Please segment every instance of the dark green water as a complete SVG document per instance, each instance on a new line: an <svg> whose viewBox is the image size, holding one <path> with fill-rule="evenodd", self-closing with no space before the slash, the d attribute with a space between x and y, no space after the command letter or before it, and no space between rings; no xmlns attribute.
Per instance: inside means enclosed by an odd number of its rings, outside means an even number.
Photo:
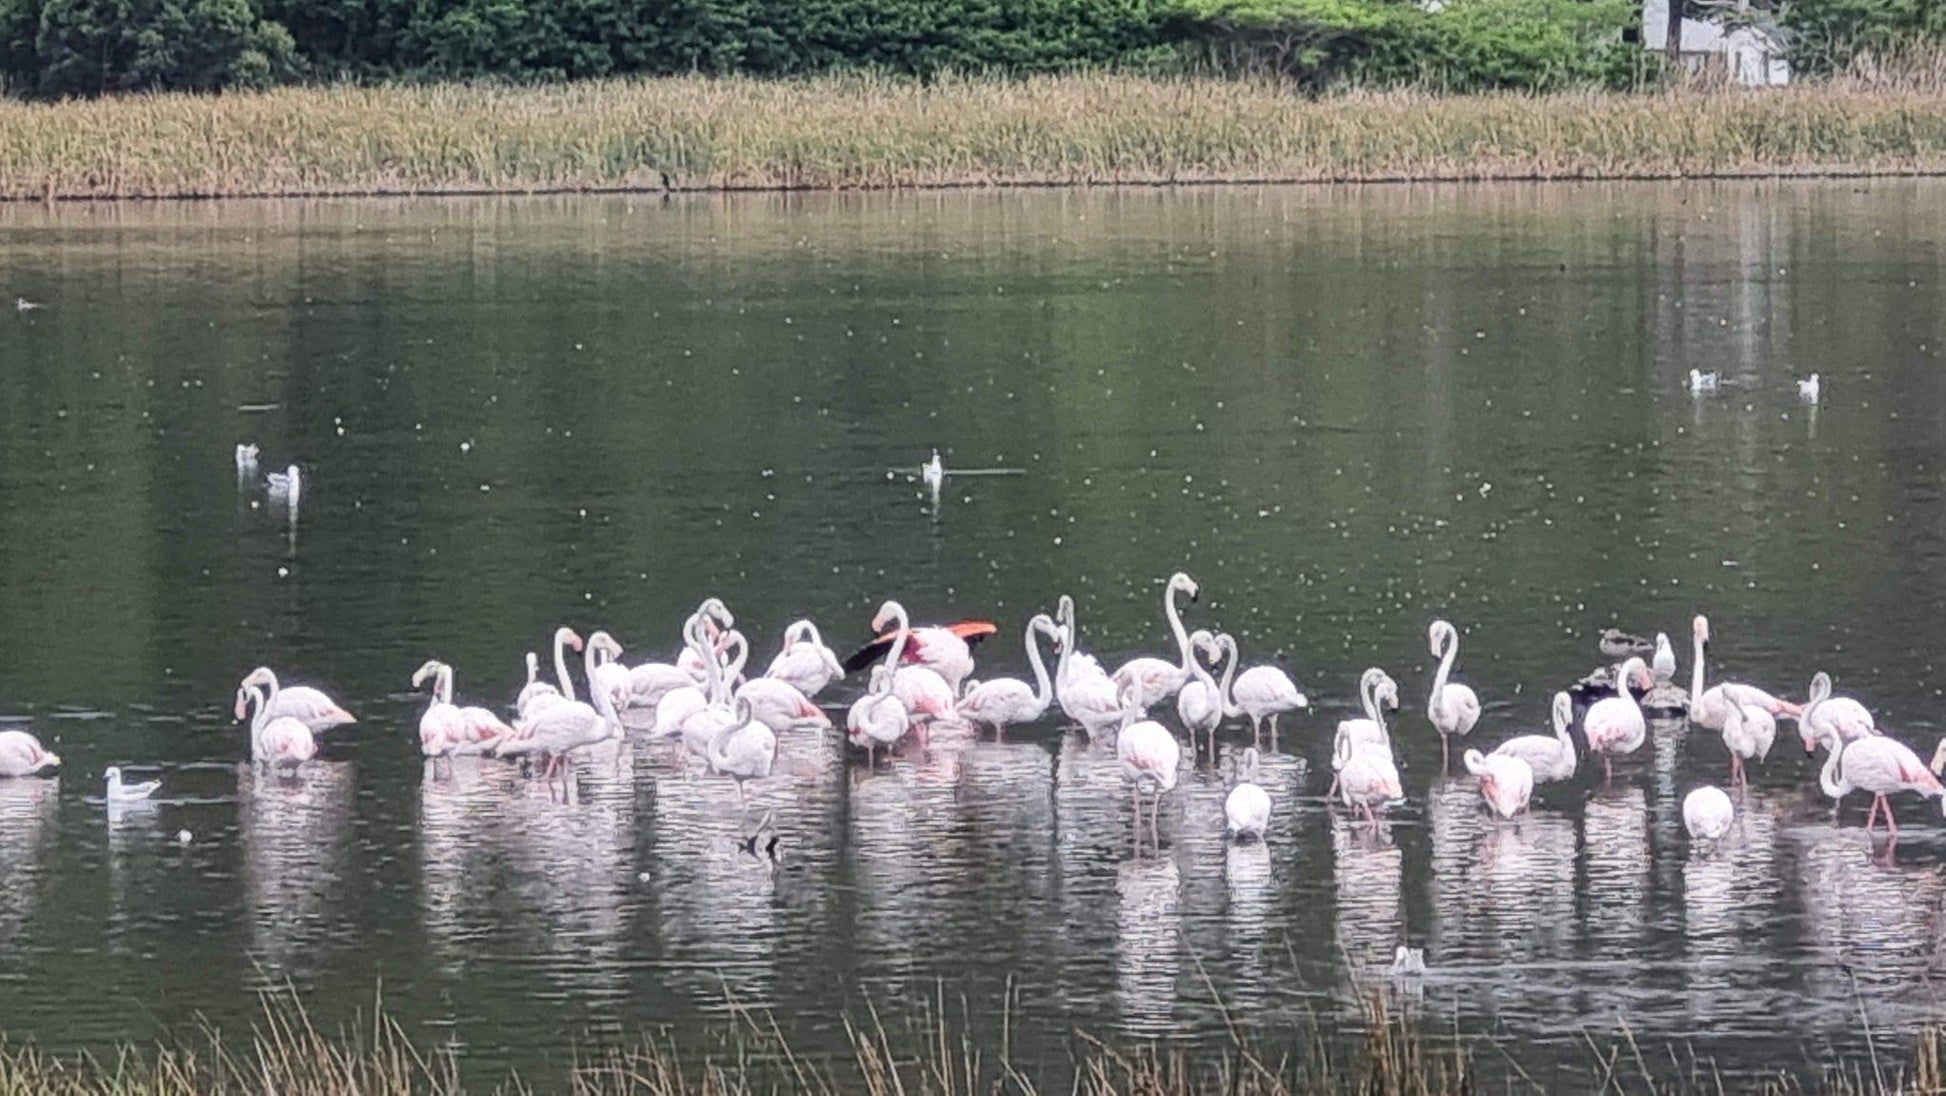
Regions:
<svg viewBox="0 0 1946 1096"><path fill-rule="evenodd" d="M1417 1007L1502 1041L1536 1076L1586 1077L1586 1036L1691 1044L1735 1072L1864 1051L1861 1009L1890 1055L1936 1007L1946 824L1913 799L1888 867L1873 864L1856 802L1835 827L1787 724L1723 858L1692 858L1678 804L1726 764L1716 735L1664 725L1603 792L1594 776L1550 791L1519 827L1490 825L1469 778L1444 781L1424 713L1427 622L1444 614L1464 630L1461 671L1487 706L1476 744L1545 727L1549 694L1594 665L1593 631L1609 623L1677 638L1686 682L1690 615L1711 615L1716 668L1799 697L1818 668L1929 757L1946 643L1945 184L1881 183L1215 190L842 197L638 198L0 208L0 297L45 305L0 311L0 712L25 718L68 762L59 781L0 781L0 1030L62 1048L148 1039L197 1015L241 1029L265 985L295 984L326 1027L383 997L405 1026L489 1069L542 1075L581 1046L665 1027L687 1036L736 1005L774 1011L802 1052L846 1054L844 1014L912 1019L944 986L994 1044L1008 1005L1016 1053L1062 1060L1068 1031L1227 1040L1223 1016L1270 1034L1306 1017L1356 1024L1359 980L1409 938L1435 967ZM614 631L637 658L672 654L679 620L704 595L725 597L767 661L785 622L808 614L847 650L888 595L925 620L985 615L1003 623L979 672L1025 674L1019 626L1063 591L1076 595L1088 644L1108 659L1166 648L1159 583L1181 567L1204 585L1188 622L1236 631L1250 661L1282 660L1314 698L1267 766L1277 811L1268 850L1226 848L1220 826L1230 761L1196 770L1164 804L1161 856L1135 857L1114 753L1052 723L993 739L959 734L869 774L831 738L787 737L778 775L753 791L776 816L785 860L773 873L739 853L733 789L680 775L661 746L584 770L573 805L493 764L428 779L418 756L410 672L429 656L454 663L462 695L504 705L557 624ZM259 662L326 686L364 718L297 781L256 779L228 710L237 678ZM1400 679L1407 802L1376 835L1325 806L1329 736L1369 664ZM295 533L232 474L238 441L310 476ZM110 824L95 795L108 764L160 769L166 803ZM914 466L936 445L951 466L1020 466L1023 476L952 479L938 513L888 468ZM1724 371L1723 392L1693 399L1681 382L1691 366ZM1823 404L1799 403L1793 377L1822 373Z"/></svg>

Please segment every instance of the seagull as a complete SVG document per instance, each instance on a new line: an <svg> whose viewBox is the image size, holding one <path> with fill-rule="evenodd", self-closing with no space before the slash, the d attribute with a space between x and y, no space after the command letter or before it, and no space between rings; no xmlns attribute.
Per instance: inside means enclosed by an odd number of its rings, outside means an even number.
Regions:
<svg viewBox="0 0 1946 1096"><path fill-rule="evenodd" d="M922 466L922 477L930 492L936 496L941 490L945 473L941 459L936 449L934 449L928 462Z"/></svg>
<svg viewBox="0 0 1946 1096"><path fill-rule="evenodd" d="M147 800L161 787L161 781L151 781L129 784L123 782L121 771L118 767L111 766L105 770L104 776L106 785L105 800L110 805L131 803Z"/></svg>
<svg viewBox="0 0 1946 1096"><path fill-rule="evenodd" d="M235 459L237 472L240 477L248 476L256 470L258 464L259 448L256 444L238 444L235 449Z"/></svg>
<svg viewBox="0 0 1946 1096"><path fill-rule="evenodd" d="M293 463L284 473L270 473L267 477L267 485L269 493L273 498L285 498L294 510L301 495L301 475L299 467Z"/></svg>
<svg viewBox="0 0 1946 1096"><path fill-rule="evenodd" d="M1797 380L1798 396L1809 403L1818 403L1820 396L1820 377L1819 373L1813 373L1809 378Z"/></svg>
<svg viewBox="0 0 1946 1096"><path fill-rule="evenodd" d="M16 309L22 312L44 308L45 306L38 302L32 301L24 297L17 297L15 304Z"/></svg>
<svg viewBox="0 0 1946 1096"><path fill-rule="evenodd" d="M1715 371L1703 373L1693 367L1689 372L1688 386L1691 393L1698 394L1717 391L1718 387L1720 374Z"/></svg>

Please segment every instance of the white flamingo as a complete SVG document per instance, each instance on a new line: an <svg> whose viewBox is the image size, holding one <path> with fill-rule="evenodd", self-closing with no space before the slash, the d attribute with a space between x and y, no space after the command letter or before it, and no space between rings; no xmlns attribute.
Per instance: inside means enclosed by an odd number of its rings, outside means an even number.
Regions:
<svg viewBox="0 0 1946 1096"><path fill-rule="evenodd" d="M673 737L681 734L688 719L708 706L712 699L710 671L715 664L716 653L712 647L708 647L702 633L702 617L693 615L685 623L684 638L686 649L708 653L704 660L705 680L700 683L684 685L670 689L658 700L652 731L655 735Z"/></svg>
<svg viewBox="0 0 1946 1096"><path fill-rule="evenodd" d="M1359 693L1363 717L1340 721L1334 737L1334 759L1337 753L1337 742L1348 742L1354 745L1370 745L1382 748L1388 757L1392 754L1389 736L1384 724L1383 711L1386 706L1396 711L1399 705L1398 689L1395 681L1382 668L1370 667L1360 676ZM1326 800L1336 796L1339 789L1339 776L1334 765L1333 781L1326 794Z"/></svg>
<svg viewBox="0 0 1946 1096"><path fill-rule="evenodd" d="M683 720L680 730L685 749L707 764L709 744L725 728L733 725L736 711L730 683L738 679L747 659L748 651L747 641L740 631L732 629L725 636L728 642L726 650L734 652L726 665L721 662L721 654L712 652L706 671L709 681L707 688L709 700L705 706Z"/></svg>
<svg viewBox="0 0 1946 1096"><path fill-rule="evenodd" d="M1428 630L1430 653L1440 659L1428 701L1428 718L1440 735L1442 748L1442 772L1449 764L1449 741L1452 736L1466 736L1477 724L1480 714L1480 703L1474 691L1466 685L1448 681L1458 653L1459 639L1457 629L1446 620L1435 620Z"/></svg>
<svg viewBox="0 0 1946 1096"><path fill-rule="evenodd" d="M1553 735L1534 734L1518 736L1503 743L1492 751L1491 756L1517 757L1528 765L1535 783L1545 783L1569 780L1574 776L1578 761L1576 750L1570 730L1573 720L1573 701L1569 693L1562 691L1555 694L1552 704Z"/></svg>
<svg viewBox="0 0 1946 1096"><path fill-rule="evenodd" d="M795 686L784 680L767 677L756 677L746 681L733 692L733 699L749 705L755 719L775 734L799 728L831 726L830 717L817 705Z"/></svg>
<svg viewBox="0 0 1946 1096"><path fill-rule="evenodd" d="M1190 735L1192 757L1196 751L1196 739L1199 734L1207 737L1211 760L1215 759L1215 733L1227 713L1224 701L1236 669L1235 659L1229 659L1220 684L1211 674L1205 663L1206 658L1212 662L1222 658L1224 649L1218 639L1205 629L1199 629L1190 635L1193 677L1177 694L1177 711L1179 719Z"/></svg>
<svg viewBox="0 0 1946 1096"><path fill-rule="evenodd" d="M1746 762L1765 759L1776 737L1776 724L1772 716L1762 708L1731 702L1727 708L1722 737L1730 756L1730 780L1733 787L1748 787Z"/></svg>
<svg viewBox="0 0 1946 1096"><path fill-rule="evenodd" d="M1133 685L1137 690L1137 701L1145 709L1159 704L1175 694L1190 677L1192 657L1189 641L1176 605L1176 593L1187 593L1192 601L1198 597L1199 587L1186 572L1173 573L1165 586L1164 603L1165 615L1178 648L1179 662L1150 657L1139 657L1123 664L1112 675L1118 690Z"/></svg>
<svg viewBox="0 0 1946 1096"><path fill-rule="evenodd" d="M777 751L777 740L774 731L754 714L750 700L741 697L737 700L733 721L714 738L707 749L707 758L711 772L730 776L735 780L740 804L746 803L745 782L751 779L763 779L770 775Z"/></svg>
<svg viewBox="0 0 1946 1096"><path fill-rule="evenodd" d="M1277 741L1277 720L1280 714L1308 708L1308 698L1284 671L1274 666L1262 665L1242 671L1232 682L1226 707L1226 716L1246 715L1251 720L1254 746L1262 748L1261 731L1267 719L1273 751ZM1236 640L1227 633L1217 636L1217 641L1234 664L1240 660Z"/></svg>
<svg viewBox="0 0 1946 1096"><path fill-rule="evenodd" d="M1333 761L1339 798L1346 807L1363 813L1367 820L1377 824L1376 809L1403 798L1402 784L1390 749L1375 743L1354 741L1350 735L1339 734L1335 739Z"/></svg>
<svg viewBox="0 0 1946 1096"><path fill-rule="evenodd" d="M1646 690L1654 684L1642 658L1634 657L1625 661L1617 675L1617 694L1600 700L1588 709L1583 721L1583 729L1590 751L1602 755L1606 780L1612 781L1612 759L1614 755L1633 753L1646 741L1646 724L1641 707L1627 686L1632 680Z"/></svg>
<svg viewBox="0 0 1946 1096"><path fill-rule="evenodd" d="M1703 786L1695 789L1686 795L1683 802L1683 816L1685 827L1693 843L1717 844L1727 835L1734 823L1735 811L1730 797L1721 790L1712 786Z"/></svg>
<svg viewBox="0 0 1946 1096"><path fill-rule="evenodd" d="M1482 796L1493 812L1503 819L1510 819L1528 809L1535 778L1532 768L1521 757L1497 753L1483 756L1479 750L1469 749L1463 753L1463 762L1468 771L1477 777Z"/></svg>
<svg viewBox="0 0 1946 1096"><path fill-rule="evenodd" d="M887 600L874 618L872 626L875 633L881 633L890 621L898 621L898 634L904 636L902 663L892 664L898 666L908 663L929 669L946 683L948 698L955 697L963 682L973 672L974 662L968 641L952 628L936 626L912 628L908 613L899 602ZM982 634L991 631L991 626L982 624Z"/></svg>
<svg viewBox="0 0 1946 1096"><path fill-rule="evenodd" d="M0 731L0 777L16 778L40 775L51 769L59 768L62 763L58 755L45 749L32 733L16 730Z"/></svg>
<svg viewBox="0 0 1946 1096"><path fill-rule="evenodd" d="M335 727L356 722L355 718L326 694L316 688L300 685L281 688L277 675L270 668L260 666L244 678L240 687L246 689L259 685L265 686L267 694L267 713L269 718L291 717L299 720L315 733L321 733Z"/></svg>
<svg viewBox="0 0 1946 1096"><path fill-rule="evenodd" d="M1058 597L1055 620L1067 638L1063 645L1061 658L1054 677L1054 689L1056 701L1068 715L1079 719L1068 706L1068 692L1071 687L1082 686L1095 679L1108 680L1108 675L1096 658L1080 649L1078 626L1075 620L1075 604L1071 595L1063 594ZM1093 701L1092 694L1085 699Z"/></svg>
<svg viewBox="0 0 1946 1096"><path fill-rule="evenodd" d="M486 708L456 705L453 700L453 670L449 664L430 659L413 674L412 683L416 689L429 677L435 681L432 702L420 719L419 730L422 753L429 758L480 753L512 733L512 729Z"/></svg>
<svg viewBox="0 0 1946 1096"><path fill-rule="evenodd" d="M1812 678L1806 703L1799 718L1799 731L1807 753L1813 751L1821 738L1834 734L1849 742L1880 733L1869 710L1852 698L1831 696L1832 682L1828 674L1820 671Z"/></svg>
<svg viewBox="0 0 1946 1096"><path fill-rule="evenodd" d="M871 672L867 693L852 704L847 715L847 731L850 744L867 750L868 768L874 764L877 750L882 747L889 752L909 729L909 716L903 705L891 692L891 673L884 665L875 665Z"/></svg>
<svg viewBox="0 0 1946 1096"><path fill-rule="evenodd" d="M572 700L576 698L574 685L566 666L565 651L570 648L578 652L584 649L583 639L572 629L564 626L556 629L553 638L553 663L556 674L556 684L551 684L537 678L530 653L529 684L523 688L516 701L516 718L526 718L541 706L565 699Z"/></svg>
<svg viewBox="0 0 1946 1096"><path fill-rule="evenodd" d="M538 672L539 663L537 654L531 651L525 653L526 681L516 698L515 707L516 714L522 714L543 695L559 700L560 694L558 687L551 683L539 679Z"/></svg>
<svg viewBox="0 0 1946 1096"><path fill-rule="evenodd" d="M1024 641L1035 679L1033 687L1018 679L1004 678L981 682L956 703L959 717L972 724L989 726L1001 734L1008 725L1030 723L1042 719L1053 701L1052 685L1037 639L1037 635L1046 634L1058 638L1059 634L1053 621L1046 613L1031 617L1025 631Z"/></svg>
<svg viewBox="0 0 1946 1096"><path fill-rule="evenodd" d="M563 699L557 703L543 706L524 719L517 721L512 733L491 746L491 756L506 758L539 753L546 759L542 777L551 782L558 773L566 781L565 769L573 752L601 743L621 733L619 719L614 716L616 697L598 692L594 697L602 706L601 710L583 701Z"/></svg>
<svg viewBox="0 0 1946 1096"><path fill-rule="evenodd" d="M252 760L259 764L295 768L316 757L317 749L314 733L301 719L288 715L271 715L269 708L270 684L262 681L251 681L237 692L235 711L236 719L250 718Z"/></svg>
<svg viewBox="0 0 1946 1096"><path fill-rule="evenodd" d="M1693 659L1690 695L1690 720L1700 726L1720 732L1723 728L1730 697L1744 706L1762 708L1773 717L1800 717L1800 707L1752 686L1725 681L1705 689L1706 646L1710 639L1710 626L1706 617L1699 615L1692 620ZM1815 737L1807 743L1807 751L1815 748Z"/></svg>
<svg viewBox="0 0 1946 1096"><path fill-rule="evenodd" d="M1154 800L1150 813L1151 845L1159 850L1158 815L1162 796L1176 787L1181 757L1179 745L1174 735L1160 723L1144 718L1139 701L1142 686L1133 680L1122 686L1119 696L1123 706L1123 724L1117 738L1117 756L1124 776L1131 785L1135 813L1134 822L1139 847L1143 795L1151 794Z"/></svg>
<svg viewBox="0 0 1946 1096"><path fill-rule="evenodd" d="M1259 761L1258 751L1254 748L1245 748L1239 768L1238 781L1227 796L1225 804L1225 814L1229 833L1239 840L1264 840L1270 820L1272 806L1269 795L1261 786L1254 782Z"/></svg>
<svg viewBox="0 0 1946 1096"><path fill-rule="evenodd" d="M1063 710L1093 737L1120 725L1122 718L1122 706L1117 688L1106 675L1092 676L1077 673L1069 677L1070 683L1060 697ZM1064 625L1061 629L1059 667L1066 667L1074 656L1072 632ZM1057 679L1063 676L1057 666Z"/></svg>
<svg viewBox="0 0 1946 1096"><path fill-rule="evenodd" d="M785 630L783 648L770 664L764 676L789 683L808 698L814 698L833 681L844 676L842 664L834 651L824 644L814 623L808 620L797 620Z"/></svg>
<svg viewBox="0 0 1946 1096"><path fill-rule="evenodd" d="M1946 788L1910 748L1895 740L1881 735L1868 736L1847 742L1835 731L1825 731L1822 742L1830 752L1820 775L1820 788L1836 802L1852 790L1868 791L1875 796L1865 829L1869 836L1879 813L1883 808L1890 838L1896 840L1898 829L1888 797L1900 791L1914 792L1924 797L1941 799L1942 814L1946 814Z"/></svg>

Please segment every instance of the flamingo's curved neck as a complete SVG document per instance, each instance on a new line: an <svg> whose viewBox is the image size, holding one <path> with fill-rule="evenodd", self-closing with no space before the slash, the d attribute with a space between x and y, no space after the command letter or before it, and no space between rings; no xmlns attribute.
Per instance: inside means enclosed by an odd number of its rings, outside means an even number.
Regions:
<svg viewBox="0 0 1946 1096"><path fill-rule="evenodd" d="M1814 726L1815 712L1830 696L1830 684L1820 681L1814 681L1800 714L1799 721L1801 726Z"/></svg>
<svg viewBox="0 0 1946 1096"><path fill-rule="evenodd" d="M1553 723L1556 739L1571 765L1575 758L1575 746L1569 730L1573 718L1571 701L1555 704L1553 715Z"/></svg>
<svg viewBox="0 0 1946 1096"><path fill-rule="evenodd" d="M1218 689L1219 699L1223 710L1224 718L1231 719L1239 718L1245 714L1240 705L1235 701L1233 693L1233 684L1240 657L1240 653L1234 638L1226 634L1220 642L1220 648L1227 658L1223 679Z"/></svg>
<svg viewBox="0 0 1946 1096"><path fill-rule="evenodd" d="M1841 735L1831 735L1829 742L1829 755L1820 775L1820 785L1825 794L1834 799L1838 799L1851 790L1850 786L1841 776L1841 755L1845 746Z"/></svg>
<svg viewBox="0 0 1946 1096"><path fill-rule="evenodd" d="M1380 704L1376 693L1382 679L1377 675L1368 673L1361 678L1360 689L1361 706L1366 717L1383 731L1384 726Z"/></svg>
<svg viewBox="0 0 1946 1096"><path fill-rule="evenodd" d="M1185 677L1191 673L1192 654L1188 637L1178 611L1175 600L1177 588L1173 582L1168 586L1165 596L1165 613L1179 649L1181 674Z"/></svg>
<svg viewBox="0 0 1946 1096"><path fill-rule="evenodd" d="M730 637L736 648L736 654L721 671L718 684L719 691L719 703L728 704L733 684L742 673L747 662L749 649L747 641L740 632L725 633Z"/></svg>
<svg viewBox="0 0 1946 1096"><path fill-rule="evenodd" d="M1693 638L1693 661L1690 700L1691 704L1699 703L1705 688L1705 644L1701 633L1694 633Z"/></svg>
<svg viewBox="0 0 1946 1096"><path fill-rule="evenodd" d="M1441 647L1442 653L1428 700L1428 717L1436 724L1440 722L1445 690L1453 664L1457 657L1458 639L1457 630L1449 627L1443 630Z"/></svg>
<svg viewBox="0 0 1946 1096"><path fill-rule="evenodd" d="M565 656L565 633L557 630L554 642L554 664L560 691L564 699L571 701L576 699L573 683L567 671Z"/></svg>
<svg viewBox="0 0 1946 1096"><path fill-rule="evenodd" d="M1035 704L1043 713L1052 704L1052 686L1037 640L1039 629L1034 621L1030 621L1025 636L1028 656L1036 679Z"/></svg>
<svg viewBox="0 0 1946 1096"><path fill-rule="evenodd" d="M451 666L442 664L436 675L436 686L435 693L440 702L450 706L453 702L453 670Z"/></svg>
<svg viewBox="0 0 1946 1096"><path fill-rule="evenodd" d="M885 663L889 673L896 673L904 654L910 630L909 617L902 605L895 602L890 604L893 610L892 615L896 625L893 642L888 651Z"/></svg>

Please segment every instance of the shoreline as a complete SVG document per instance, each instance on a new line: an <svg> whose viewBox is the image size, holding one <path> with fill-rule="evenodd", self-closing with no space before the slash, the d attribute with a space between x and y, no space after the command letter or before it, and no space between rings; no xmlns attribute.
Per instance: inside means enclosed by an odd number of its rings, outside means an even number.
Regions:
<svg viewBox="0 0 1946 1096"><path fill-rule="evenodd" d="M1574 182L1916 178L1946 176L1946 87L1833 81L1757 92L1729 89L1450 96L1395 91L1305 98L1288 86L1263 81L1090 75L917 83L862 77L773 82L683 77L516 88L459 86L291 88L223 96L153 95L48 104L0 100L0 201L33 202L608 194L776 193L1494 182Z"/></svg>

